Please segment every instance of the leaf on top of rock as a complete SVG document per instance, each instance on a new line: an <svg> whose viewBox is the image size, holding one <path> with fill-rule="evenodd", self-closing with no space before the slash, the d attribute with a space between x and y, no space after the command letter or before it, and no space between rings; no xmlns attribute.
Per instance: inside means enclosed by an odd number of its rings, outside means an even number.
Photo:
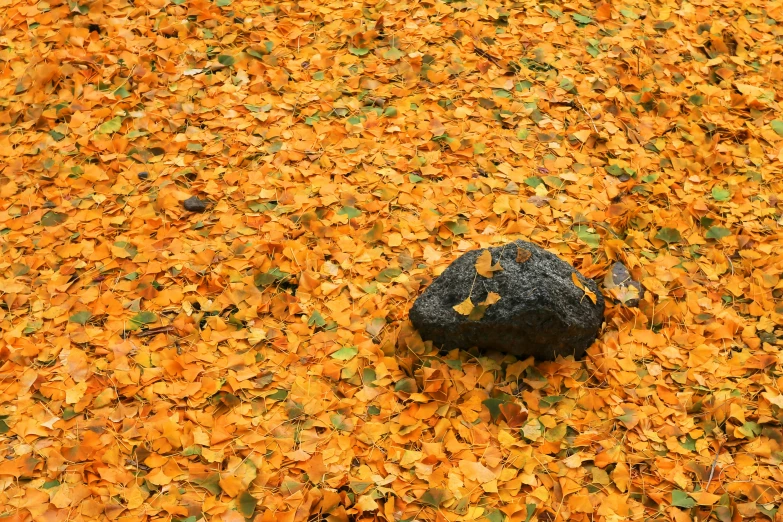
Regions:
<svg viewBox="0 0 783 522"><path fill-rule="evenodd" d="M499 262L493 265L492 262L492 257L489 250L484 250L480 256L476 259L475 267L478 274L487 278L492 278L495 272L504 270L503 269Z"/></svg>
<svg viewBox="0 0 783 522"><path fill-rule="evenodd" d="M532 255L530 251L522 247L518 246L517 248L516 261L518 263L523 263L530 259L531 255Z"/></svg>
<svg viewBox="0 0 783 522"><path fill-rule="evenodd" d="M580 280L575 272L571 274L573 283L584 292L586 296L590 299L593 304L597 304L597 298L596 294L584 285Z"/></svg>

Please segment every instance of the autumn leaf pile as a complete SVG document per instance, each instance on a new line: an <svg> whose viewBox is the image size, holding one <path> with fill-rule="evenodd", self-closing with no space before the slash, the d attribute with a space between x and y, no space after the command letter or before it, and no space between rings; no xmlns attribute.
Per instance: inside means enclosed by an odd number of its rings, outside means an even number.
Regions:
<svg viewBox="0 0 783 522"><path fill-rule="evenodd" d="M775 519L782 498L783 452L781 225L783 6L779 1L614 2L382 1L378 3L232 0L1 0L0 9L0 518L11 521L141 520L302 522L309 521L483 521L488 522ZM638 309L609 302L604 330L584 361L543 362L462 351L442 354L420 339L407 322L407 310L426 285L462 252L525 238L556 253L599 282L614 261L624 262L646 291ZM206 213L187 212L181 203L194 195L207 203Z"/></svg>

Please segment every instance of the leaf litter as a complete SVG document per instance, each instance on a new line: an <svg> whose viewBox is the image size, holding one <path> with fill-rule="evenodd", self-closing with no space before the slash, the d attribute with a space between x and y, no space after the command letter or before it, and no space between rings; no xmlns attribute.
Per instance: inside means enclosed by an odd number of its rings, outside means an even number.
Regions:
<svg viewBox="0 0 783 522"><path fill-rule="evenodd" d="M653 519L779 519L782 447L781 342L781 170L783 127L780 111L781 4L743 5L733 1L668 3L406 2L370 4L176 0L4 2L0 88L0 514L10 520L76 519L265 521L439 520L523 521ZM519 238L534 241L569 261L587 277L600 280L615 260L634 270L645 290L638 308L623 307L609 295L605 330L584 361L541 362L455 351L442 355L418 337L405 320L410 301L459 254ZM182 206L192 196L211 204L203 213L188 213Z"/></svg>

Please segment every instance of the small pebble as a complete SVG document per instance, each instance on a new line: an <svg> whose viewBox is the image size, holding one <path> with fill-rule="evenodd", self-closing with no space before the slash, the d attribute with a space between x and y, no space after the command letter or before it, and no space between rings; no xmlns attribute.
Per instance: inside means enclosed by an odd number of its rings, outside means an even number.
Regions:
<svg viewBox="0 0 783 522"><path fill-rule="evenodd" d="M209 202L199 199L196 195L184 200L183 205L186 210L192 212L202 212L206 211Z"/></svg>
<svg viewBox="0 0 783 522"><path fill-rule="evenodd" d="M144 180L148 179L149 175L150 174L146 171L142 171L137 174L137 175L139 179Z"/></svg>

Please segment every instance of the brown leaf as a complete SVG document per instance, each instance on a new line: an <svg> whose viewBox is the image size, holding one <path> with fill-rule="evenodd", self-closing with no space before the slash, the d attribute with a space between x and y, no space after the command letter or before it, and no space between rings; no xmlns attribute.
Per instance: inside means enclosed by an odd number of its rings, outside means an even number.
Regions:
<svg viewBox="0 0 783 522"><path fill-rule="evenodd" d="M524 248L518 246L517 248L516 261L518 263L523 263L530 259L531 255L532 255L530 251Z"/></svg>

